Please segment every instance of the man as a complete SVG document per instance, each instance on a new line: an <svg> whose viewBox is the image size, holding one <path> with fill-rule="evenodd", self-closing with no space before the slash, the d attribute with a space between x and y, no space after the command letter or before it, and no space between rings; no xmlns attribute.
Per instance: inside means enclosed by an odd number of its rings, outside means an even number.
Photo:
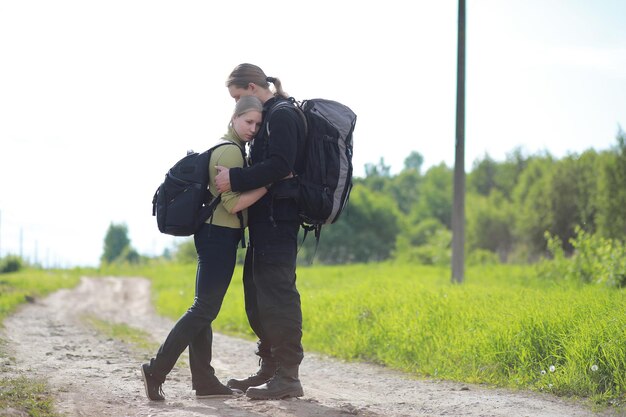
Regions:
<svg viewBox="0 0 626 417"><path fill-rule="evenodd" d="M236 100L243 96L254 95L264 103L263 123L250 148L250 167L228 169L219 167L216 183L219 192L251 190L269 184L268 193L248 210L250 243L246 255L243 278L247 316L252 329L259 338L257 354L260 358L260 368L256 374L244 379L232 379L227 383L229 387L245 391L248 397L256 399L273 399L303 396L303 391L298 375L298 368L303 358L302 339L302 316L300 298L296 285L296 269L297 239L300 223L295 197L297 189L294 180L287 178L302 171L305 124L294 106L290 104L275 108L276 104L288 98L277 78L269 77L257 66L250 64L241 64L234 69L226 83L231 96ZM276 94L270 90L270 82L275 86Z"/></svg>

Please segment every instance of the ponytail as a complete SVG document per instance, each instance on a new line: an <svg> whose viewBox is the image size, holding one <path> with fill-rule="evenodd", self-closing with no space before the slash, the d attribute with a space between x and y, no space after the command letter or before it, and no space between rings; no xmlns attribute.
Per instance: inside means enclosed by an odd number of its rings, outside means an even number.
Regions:
<svg viewBox="0 0 626 417"><path fill-rule="evenodd" d="M281 98L288 99L289 95L282 89L282 84L280 80L278 78L274 77L266 77L266 81L273 84L275 88L275 92L274 95Z"/></svg>
<svg viewBox="0 0 626 417"><path fill-rule="evenodd" d="M245 63L237 66L230 74L226 82L226 87L234 86L240 88L247 89L249 84L252 83L264 89L270 89L270 83L274 85L275 92L273 92L274 96L287 99L290 96L283 90L281 82L278 78L266 76L262 69L254 64Z"/></svg>

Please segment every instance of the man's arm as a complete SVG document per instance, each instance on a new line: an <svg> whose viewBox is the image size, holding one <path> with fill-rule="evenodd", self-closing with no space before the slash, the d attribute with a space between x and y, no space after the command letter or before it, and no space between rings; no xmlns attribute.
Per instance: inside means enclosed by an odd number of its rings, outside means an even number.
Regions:
<svg viewBox="0 0 626 417"><path fill-rule="evenodd" d="M275 182L287 176L292 172L296 160L298 140L298 115L295 110L281 109L274 113L270 122L271 136L268 140L268 157L260 162L245 168L231 168L228 173L230 187L233 191L240 192L256 189Z"/></svg>
<svg viewBox="0 0 626 417"><path fill-rule="evenodd" d="M220 194L226 192L231 191L231 188L229 174L230 169L222 166L216 166L217 172L215 179L215 184L216 182L217 189Z"/></svg>

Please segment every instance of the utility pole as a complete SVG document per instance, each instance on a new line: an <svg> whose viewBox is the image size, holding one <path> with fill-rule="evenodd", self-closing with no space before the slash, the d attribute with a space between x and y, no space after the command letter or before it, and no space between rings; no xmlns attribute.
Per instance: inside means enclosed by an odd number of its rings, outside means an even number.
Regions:
<svg viewBox="0 0 626 417"><path fill-rule="evenodd" d="M456 123L456 134L455 157L453 202L452 225L452 283L460 283L464 282L464 262L465 224L465 169L464 165L465 155L465 40L465 0L459 0L458 19L457 77Z"/></svg>

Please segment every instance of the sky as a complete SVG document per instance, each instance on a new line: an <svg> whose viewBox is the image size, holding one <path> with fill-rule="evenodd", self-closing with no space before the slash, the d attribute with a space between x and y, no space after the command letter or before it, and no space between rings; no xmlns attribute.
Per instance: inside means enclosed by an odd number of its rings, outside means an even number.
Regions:
<svg viewBox="0 0 626 417"><path fill-rule="evenodd" d="M155 256L184 239L160 234L151 213L151 200L167 169L190 149L205 150L223 135L234 106L224 83L233 67L246 61L261 66L267 75L280 78L286 91L299 100L318 97L336 100L348 105L358 116L354 137L354 175L363 177L365 164L384 162L394 175L402 170L404 159L415 150L424 156L424 170L439 164L454 166L456 90L457 0L374 1L356 0L303 2L283 0L248 1L68 0L48 1L0 0L0 256L15 254L47 267L97 266L103 250L103 240L110 223L127 225L132 246L144 255ZM518 147L528 154L548 151L557 158L591 149L606 150L615 145L619 127L626 128L626 2L619 0L467 0L465 170L487 155L499 162Z"/></svg>

